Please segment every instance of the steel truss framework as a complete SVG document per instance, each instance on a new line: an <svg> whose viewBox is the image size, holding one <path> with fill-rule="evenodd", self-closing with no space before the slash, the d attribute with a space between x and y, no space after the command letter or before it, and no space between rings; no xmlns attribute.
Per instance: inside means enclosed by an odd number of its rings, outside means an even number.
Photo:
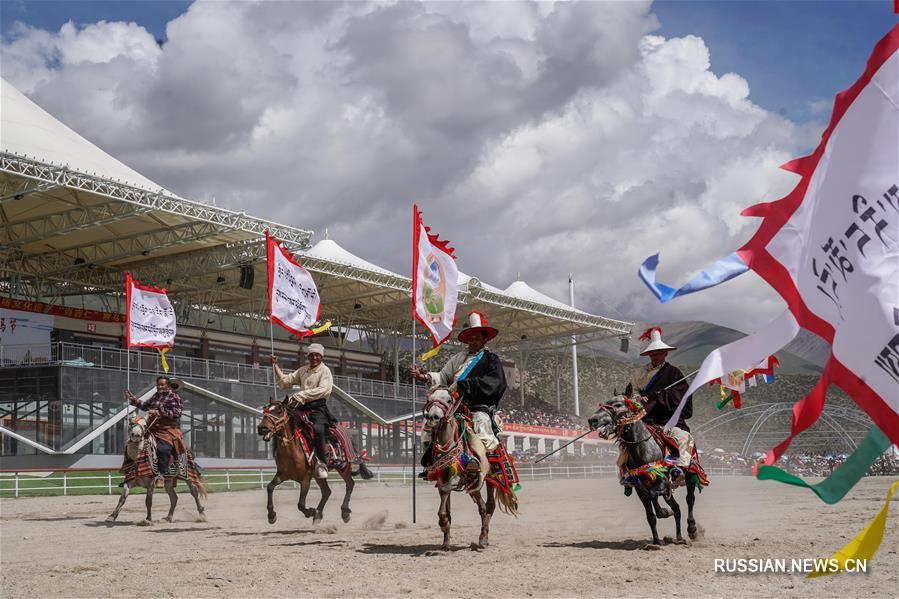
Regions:
<svg viewBox="0 0 899 599"><path fill-rule="evenodd" d="M410 336L411 278L307 254L311 232L178 198L163 191L146 190L8 153L0 153L0 201L17 201L30 194L46 193L57 209L49 214L31 213L26 217L7 219L0 205L0 294L64 304L67 298L92 298L101 310L113 305L119 310L125 269L138 281L165 287L179 312L179 322L205 327L213 319L232 318L244 333L267 337L267 302L264 233L267 229L282 241L316 277L326 318L339 327L384 334ZM578 343L629 335L632 323L592 315L581 311L518 298L493 290L471 277L460 289L460 311L476 308L484 310L502 334L494 345L522 347L571 343L571 335L578 335ZM103 226L143 217L142 229L113 237ZM43 242L84 231L77 243L47 249ZM250 290L239 287L240 268L253 267L255 283ZM24 247L42 241L42 249ZM96 239L83 238L97 229ZM155 214L169 215L164 220L154 219Z"/></svg>
<svg viewBox="0 0 899 599"><path fill-rule="evenodd" d="M711 419L695 429L694 436L710 436L711 432L718 428L738 421L754 419L753 424L743 443L741 454L748 455L763 427L771 418L784 413L791 413L794 406L792 402L779 402L777 403L753 405L721 415ZM857 446L856 440L843 425L843 421L862 426L866 431L873 425L870 419L862 410L838 406L826 406L822 412L821 421L825 424L849 447L854 450Z"/></svg>

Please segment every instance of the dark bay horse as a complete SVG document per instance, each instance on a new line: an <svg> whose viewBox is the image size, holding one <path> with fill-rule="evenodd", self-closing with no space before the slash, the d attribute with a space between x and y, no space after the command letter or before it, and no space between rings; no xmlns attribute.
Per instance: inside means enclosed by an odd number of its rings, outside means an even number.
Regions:
<svg viewBox="0 0 899 599"><path fill-rule="evenodd" d="M271 525L276 522L277 517L273 504L273 490L285 480L295 480L300 486L300 495L297 507L306 518L313 518L313 523L319 523L323 517L323 511L331 493L327 479L315 479L321 491L320 501L315 508L306 508L305 501L313 478L314 468L309 462L302 446L298 427L284 402L275 401L266 407L258 428L258 433L267 442L274 439L273 451L277 470L275 475L267 486L267 499L268 521ZM357 473L364 479L372 479L372 473L360 458L347 459L347 465L338 472L345 483L346 491L341 507L341 515L344 522L349 522L351 517L350 501L355 483L353 479L353 466L357 466Z"/></svg>
<svg viewBox="0 0 899 599"><path fill-rule="evenodd" d="M666 518L673 515L675 519L677 543L684 543L681 528L681 509L673 494L673 485L668 475L664 451L642 419L645 413L636 403L630 400L633 387L629 384L624 393L604 403L588 421L590 428L599 432L600 436L607 438L614 437L618 439L625 486L632 486L643 504L652 534L652 546L661 545L657 530L657 518ZM697 535L697 528L693 513L696 489L706 475L699 478L686 468L686 477L688 516L688 536L694 540ZM663 497L670 507L670 511L659 506L658 497ZM701 468L695 460L692 468L701 472Z"/></svg>

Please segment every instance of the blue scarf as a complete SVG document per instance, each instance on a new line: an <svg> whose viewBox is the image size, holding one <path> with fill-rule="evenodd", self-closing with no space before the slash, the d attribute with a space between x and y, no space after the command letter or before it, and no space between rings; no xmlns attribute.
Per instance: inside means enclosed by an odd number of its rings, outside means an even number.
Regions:
<svg viewBox="0 0 899 599"><path fill-rule="evenodd" d="M469 375L471 371L474 367L481 359L484 355L485 349L481 349L478 353L471 361L461 375L457 378L457 382L465 379Z"/></svg>

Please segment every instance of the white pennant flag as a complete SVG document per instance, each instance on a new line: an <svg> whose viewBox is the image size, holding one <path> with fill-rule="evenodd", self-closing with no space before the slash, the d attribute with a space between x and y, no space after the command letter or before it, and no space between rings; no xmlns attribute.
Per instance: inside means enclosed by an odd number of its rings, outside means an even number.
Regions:
<svg viewBox="0 0 899 599"><path fill-rule="evenodd" d="M455 323L458 298L458 270L455 260L454 249L448 246L449 241L441 240L424 225L417 207L413 206L414 215L413 246L413 316L426 327L432 336L434 349L424 355L429 358L451 334Z"/></svg>
<svg viewBox="0 0 899 599"><path fill-rule="evenodd" d="M299 337L311 335L325 329L310 329L318 321L320 314L320 298L314 281L310 273L294 259L292 255L266 232L268 271L268 286L271 320Z"/></svg>
<svg viewBox="0 0 899 599"><path fill-rule="evenodd" d="M126 298L128 307L126 315L127 325L127 346L135 346L159 348L171 348L174 344L176 333L176 323L175 312L164 289L154 287L142 286L132 279L130 273L126 273Z"/></svg>

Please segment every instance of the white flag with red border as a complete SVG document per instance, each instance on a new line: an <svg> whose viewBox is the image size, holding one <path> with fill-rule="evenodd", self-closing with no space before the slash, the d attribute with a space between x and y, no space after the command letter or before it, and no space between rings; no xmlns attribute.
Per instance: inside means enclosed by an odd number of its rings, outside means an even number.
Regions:
<svg viewBox="0 0 899 599"><path fill-rule="evenodd" d="M413 205L413 267L412 278L413 300L413 316L426 327L431 335L434 348L439 347L452 333L455 324L458 299L458 270L455 260L454 249L450 247L448 241L439 239L423 222L417 206Z"/></svg>
<svg viewBox="0 0 899 599"><path fill-rule="evenodd" d="M132 347L151 347L160 349L173 347L176 334L176 319L174 310L165 290L157 287L141 285L132 279L130 273L126 273L126 297L127 309L126 316L127 346Z"/></svg>
<svg viewBox="0 0 899 599"><path fill-rule="evenodd" d="M299 337L315 334L311 328L319 319L321 306L319 293L311 275L280 242L266 232L268 279L268 291L271 321L279 325Z"/></svg>

